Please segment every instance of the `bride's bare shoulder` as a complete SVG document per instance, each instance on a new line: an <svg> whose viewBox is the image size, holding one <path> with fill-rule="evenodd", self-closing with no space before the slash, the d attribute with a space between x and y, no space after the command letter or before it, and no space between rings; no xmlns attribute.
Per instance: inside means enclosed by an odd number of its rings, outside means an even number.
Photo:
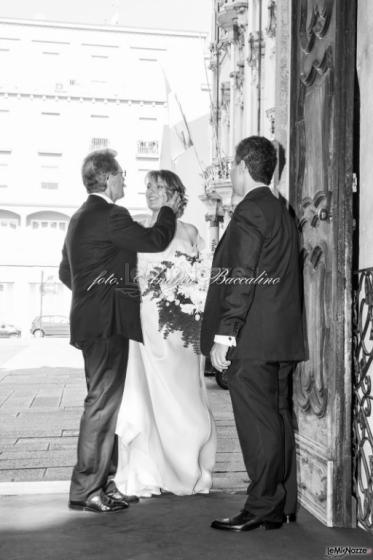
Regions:
<svg viewBox="0 0 373 560"><path fill-rule="evenodd" d="M179 220L178 223L180 224L186 235L192 244L195 244L197 240L199 233L197 227L192 224L187 223Z"/></svg>

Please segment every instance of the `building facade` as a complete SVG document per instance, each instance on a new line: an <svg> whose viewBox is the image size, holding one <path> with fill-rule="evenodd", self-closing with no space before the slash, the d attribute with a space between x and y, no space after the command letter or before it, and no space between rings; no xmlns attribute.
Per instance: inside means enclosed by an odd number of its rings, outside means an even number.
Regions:
<svg viewBox="0 0 373 560"><path fill-rule="evenodd" d="M213 74L211 123L212 131L212 164L206 170L206 189L201 198L208 209L206 218L209 224L209 239L211 251L215 247L220 235L228 223L232 207L230 177L230 167L236 146L241 139L254 134L263 135L274 140L276 59L276 2L254 2L230 0L220 0L213 3L213 24L212 41L210 45L210 68Z"/></svg>
<svg viewBox="0 0 373 560"><path fill-rule="evenodd" d="M57 271L62 243L70 217L87 197L80 178L81 161L90 150L108 147L117 150L119 160L127 173L125 198L118 203L126 206L133 215L146 212L144 177L149 170L159 168L163 130L168 121L166 78L177 93L184 111L191 122L209 111L209 98L203 54L207 35L189 32L134 29L130 28L0 19L0 58L2 70L0 82L0 234L2 239L0 251L0 321L15 323L27 334L34 316L40 314L66 314L69 306L69 292L58 282ZM203 207L198 195L203 179L187 184L191 204L185 216L203 216Z"/></svg>

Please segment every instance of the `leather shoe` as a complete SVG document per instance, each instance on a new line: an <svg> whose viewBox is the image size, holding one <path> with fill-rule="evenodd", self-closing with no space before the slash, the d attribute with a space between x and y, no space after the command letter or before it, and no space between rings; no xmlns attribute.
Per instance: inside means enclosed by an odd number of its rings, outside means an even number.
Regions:
<svg viewBox="0 0 373 560"><path fill-rule="evenodd" d="M121 511L129 507L128 503L124 501L120 503L114 501L102 492L101 493L90 497L84 502L75 501L69 500L69 508L71 509L99 513L105 513L116 512Z"/></svg>
<svg viewBox="0 0 373 560"><path fill-rule="evenodd" d="M125 495L121 493L118 489L106 492L106 495L112 500L116 503L120 503L124 502L128 504L133 503L137 503L139 502L139 498L135 495Z"/></svg>
<svg viewBox="0 0 373 560"><path fill-rule="evenodd" d="M231 518L226 518L213 521L211 527L216 529L240 532L253 530L261 526L262 526L267 530L277 529L281 528L283 521L275 521L264 519L244 510L237 515Z"/></svg>

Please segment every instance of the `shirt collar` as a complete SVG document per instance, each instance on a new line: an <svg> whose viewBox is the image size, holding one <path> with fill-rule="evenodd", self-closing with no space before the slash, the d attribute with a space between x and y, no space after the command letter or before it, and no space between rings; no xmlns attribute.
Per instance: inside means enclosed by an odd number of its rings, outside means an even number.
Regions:
<svg viewBox="0 0 373 560"><path fill-rule="evenodd" d="M92 195L100 197L106 201L106 202L110 204L114 204L114 203L105 193L101 192L97 192L93 193L90 193L91 197Z"/></svg>

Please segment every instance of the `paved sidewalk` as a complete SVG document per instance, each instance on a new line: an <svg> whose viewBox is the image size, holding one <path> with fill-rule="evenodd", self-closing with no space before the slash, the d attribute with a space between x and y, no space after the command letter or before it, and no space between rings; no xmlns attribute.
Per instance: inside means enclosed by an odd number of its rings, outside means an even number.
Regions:
<svg viewBox="0 0 373 560"><path fill-rule="evenodd" d="M67 339L32 339L28 341L0 341L0 483L26 481L68 481L75 461L77 437L82 406L86 391L81 353L69 345ZM209 396L218 429L218 450L214 478L214 488L224 490L244 490L247 485L247 476L243 466L228 392L221 389L217 386L214 378L206 378Z"/></svg>
<svg viewBox="0 0 373 560"><path fill-rule="evenodd" d="M9 560L216 560L314 560L332 558L334 554L326 555L327 547L332 545L365 547L371 551L367 554L359 554L357 558L372 558L372 536L359 529L338 529L325 527L303 509L299 511L298 522L283 526L280 530L266 531L261 528L251 532L234 534L211 529L210 524L213 518L236 514L240 509L245 496L219 493L203 496L179 497L167 495L143 500L123 512L112 514L99 514L71 511L66 507L67 495L0 497L0 510L4 513L0 517L0 557ZM338 558L349 556L339 553Z"/></svg>

